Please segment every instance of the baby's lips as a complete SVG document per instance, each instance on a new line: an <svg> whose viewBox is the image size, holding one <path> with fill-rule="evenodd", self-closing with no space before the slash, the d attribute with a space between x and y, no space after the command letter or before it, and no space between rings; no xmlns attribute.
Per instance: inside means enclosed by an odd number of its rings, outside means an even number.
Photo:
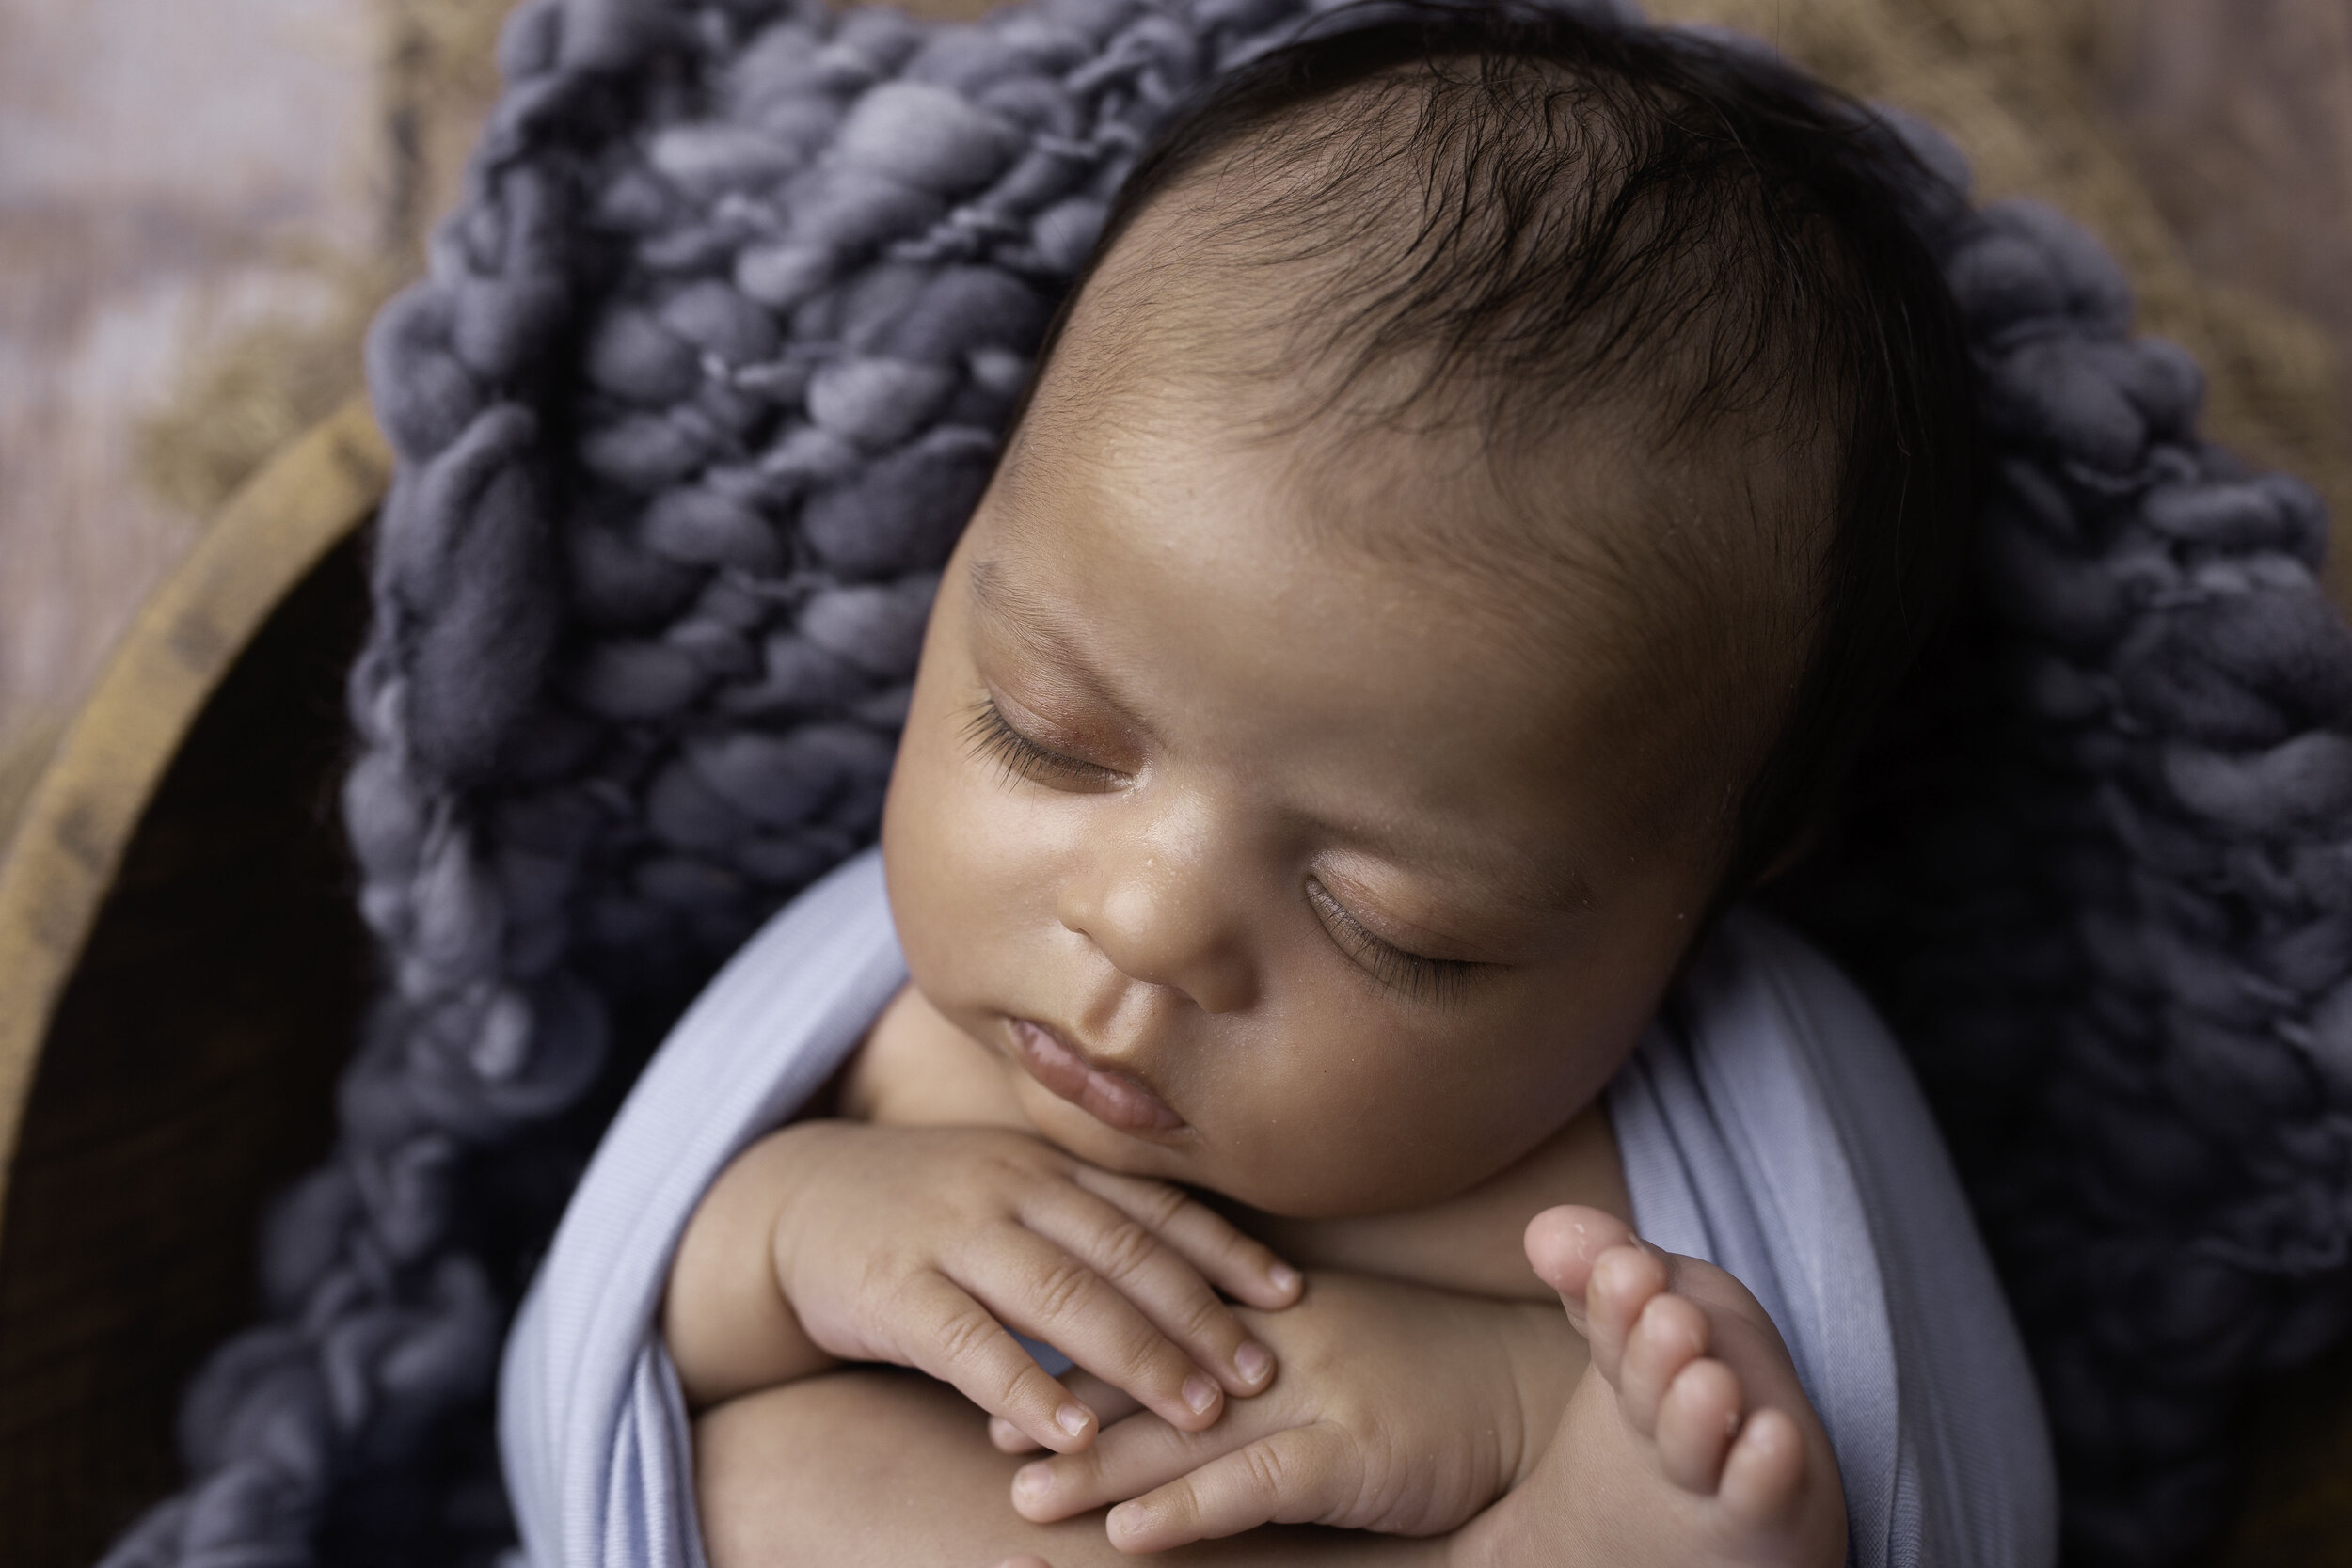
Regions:
<svg viewBox="0 0 2352 1568"><path fill-rule="evenodd" d="M1184 1118L1138 1078L1120 1070L1094 1066L1050 1027L1027 1019L1009 1020L1010 1036L1021 1063L1036 1082L1110 1126L1132 1132L1171 1132L1184 1128Z"/></svg>

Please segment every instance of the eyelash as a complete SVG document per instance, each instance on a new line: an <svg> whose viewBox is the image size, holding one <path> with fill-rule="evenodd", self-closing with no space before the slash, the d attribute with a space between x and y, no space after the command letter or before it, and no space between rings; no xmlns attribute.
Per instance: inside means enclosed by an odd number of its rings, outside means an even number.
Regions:
<svg viewBox="0 0 2352 1568"><path fill-rule="evenodd" d="M1012 727L992 696L976 705L963 734L970 755L995 764L1007 781L1038 782L1041 779L1057 779L1070 784L1104 787L1118 781L1114 770L1050 751Z"/></svg>
<svg viewBox="0 0 2352 1568"><path fill-rule="evenodd" d="M1432 958L1404 950L1370 932L1320 882L1309 879L1309 896L1337 945L1380 985L1416 1002L1426 1000L1441 1009L1458 1003L1473 973L1486 966L1473 961Z"/></svg>

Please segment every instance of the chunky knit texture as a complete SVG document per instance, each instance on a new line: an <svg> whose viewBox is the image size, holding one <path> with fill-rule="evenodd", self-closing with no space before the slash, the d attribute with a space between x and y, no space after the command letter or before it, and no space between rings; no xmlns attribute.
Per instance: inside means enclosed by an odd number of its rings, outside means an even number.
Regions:
<svg viewBox="0 0 2352 1568"><path fill-rule="evenodd" d="M350 683L359 746L343 799L387 978L342 1088L338 1151L275 1209L264 1243L267 1321L220 1349L187 1394L181 1431L191 1482L119 1543L108 1568L488 1561L511 1539L487 1442L487 1388L501 1329L585 1151L659 1029L759 920L871 835L935 575L982 483L1041 331L1138 145L1196 81L1288 36L1313 0L1049 0L955 27L793 0L526 0L503 38L507 90L423 282L387 309L369 346L375 406L401 461L377 532L374 626ZM2124 279L2079 229L2030 205L1969 211L1959 157L1915 127L1903 132L1944 176L1916 204L1968 315L1986 372L2003 473L1963 626L1907 694L1821 863L1783 896L1873 989L1917 1058L2018 1300L2067 1465L2070 1531L2083 1560L2153 1564L2196 1543L2224 1500L2226 1420L2249 1374L2308 1357L2344 1324L2352 1266L2352 644L2315 586L2325 518L2303 484L2244 472L2194 436L2200 373L2176 347L2133 339Z"/></svg>

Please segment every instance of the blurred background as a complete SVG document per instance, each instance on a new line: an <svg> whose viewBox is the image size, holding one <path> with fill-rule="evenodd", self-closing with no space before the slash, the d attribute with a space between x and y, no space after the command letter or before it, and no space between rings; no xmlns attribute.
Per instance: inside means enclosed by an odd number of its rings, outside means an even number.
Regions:
<svg viewBox="0 0 2352 1568"><path fill-rule="evenodd" d="M0 828L118 633L229 493L274 450L358 389L358 340L372 309L418 264L423 234L458 186L466 148L497 87L489 54L508 0L0 0ZM1663 0L1652 14L1740 25L1851 89L1921 112L1956 135L1976 160L1981 195L2040 195L2097 230L2136 276L2145 328L2187 342L2212 374L2208 427L2259 463L2293 467L2352 513L2352 0ZM2352 601L2350 562L2330 575L2340 604ZM930 15L977 9L972 0L929 0Z"/></svg>

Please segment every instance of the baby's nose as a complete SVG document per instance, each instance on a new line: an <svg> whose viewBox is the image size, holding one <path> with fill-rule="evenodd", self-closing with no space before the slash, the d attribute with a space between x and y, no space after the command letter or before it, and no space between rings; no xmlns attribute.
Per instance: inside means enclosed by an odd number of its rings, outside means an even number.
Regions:
<svg viewBox="0 0 2352 1568"><path fill-rule="evenodd" d="M1180 991L1207 1013L1223 1013L1248 1006L1254 996L1254 972L1230 903L1232 890L1205 867L1168 863L1167 857L1152 856L1121 872L1104 866L1066 885L1059 913L1064 927L1088 938L1121 974L1138 981Z"/></svg>

